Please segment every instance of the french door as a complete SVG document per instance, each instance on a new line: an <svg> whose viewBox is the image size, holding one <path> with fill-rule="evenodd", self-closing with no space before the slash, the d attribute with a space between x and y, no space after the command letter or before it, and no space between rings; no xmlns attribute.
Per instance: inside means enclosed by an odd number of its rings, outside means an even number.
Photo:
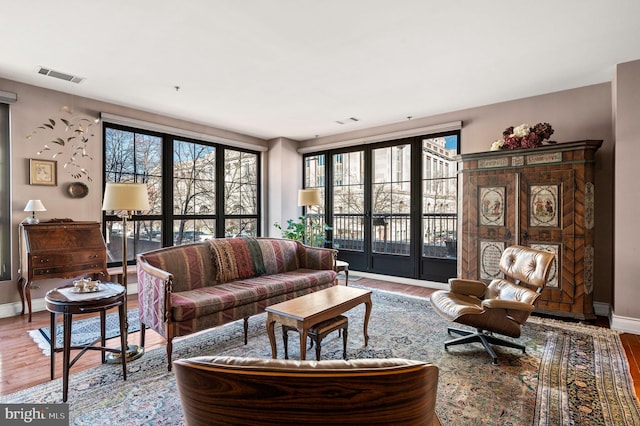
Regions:
<svg viewBox="0 0 640 426"><path fill-rule="evenodd" d="M305 156L305 187L323 188L325 195L325 206L321 215L330 228L329 239L339 251L338 258L348 262L352 270L403 277L424 279L444 282L456 274L457 206L457 133L424 137L415 137Z"/></svg>

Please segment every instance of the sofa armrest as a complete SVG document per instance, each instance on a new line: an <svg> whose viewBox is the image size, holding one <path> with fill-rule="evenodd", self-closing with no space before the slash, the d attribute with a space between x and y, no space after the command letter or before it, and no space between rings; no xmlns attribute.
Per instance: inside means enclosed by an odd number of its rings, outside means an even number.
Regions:
<svg viewBox="0 0 640 426"><path fill-rule="evenodd" d="M299 255L300 264L300 268L320 270L334 270L335 263L338 251L334 249L313 247L305 245L297 241L297 247Z"/></svg>
<svg viewBox="0 0 640 426"><path fill-rule="evenodd" d="M172 291L173 281L173 275L146 262L143 256L139 255L137 261L138 292L140 321L163 336L167 336L166 331L166 324L170 321L171 303L170 295Z"/></svg>

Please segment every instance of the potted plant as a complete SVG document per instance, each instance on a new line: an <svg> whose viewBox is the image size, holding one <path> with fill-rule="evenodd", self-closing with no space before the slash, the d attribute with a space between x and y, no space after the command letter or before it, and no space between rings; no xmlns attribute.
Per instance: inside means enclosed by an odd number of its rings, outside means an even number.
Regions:
<svg viewBox="0 0 640 426"><path fill-rule="evenodd" d="M299 241L314 247L322 247L328 241L325 239L326 231L333 229L326 224L319 223L305 216L300 216L297 222L292 219L287 220L287 227L283 228L278 222L274 223L274 227L278 229L283 233L281 237Z"/></svg>

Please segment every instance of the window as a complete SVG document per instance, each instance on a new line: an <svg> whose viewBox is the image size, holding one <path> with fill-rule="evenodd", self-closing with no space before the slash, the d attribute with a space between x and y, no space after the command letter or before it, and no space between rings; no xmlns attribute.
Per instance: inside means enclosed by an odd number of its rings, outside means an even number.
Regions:
<svg viewBox="0 0 640 426"><path fill-rule="evenodd" d="M128 261L132 261L138 253L166 246L192 243L216 237L245 236L259 236L259 153L234 149L215 143L180 138L170 135L105 123L104 128L105 154L105 182L134 182L147 184L151 207L150 212L136 212L128 222L128 229L121 230L121 219L112 212L105 213L105 230L110 266L121 262L122 237L128 239Z"/></svg>
<svg viewBox="0 0 640 426"><path fill-rule="evenodd" d="M249 236L257 236L259 203L258 198L258 154L226 149L224 153L224 235L228 237Z"/></svg>
<svg viewBox="0 0 640 426"><path fill-rule="evenodd" d="M0 102L0 197L3 201L0 206L0 280L11 280L11 218L10 185L11 172L10 165L10 143L9 120L9 105L4 103Z"/></svg>
<svg viewBox="0 0 640 426"><path fill-rule="evenodd" d="M422 201L423 255L433 257L456 257L457 225L457 178L456 174L457 166L456 157L458 150L457 135L422 139L423 174L422 179Z"/></svg>

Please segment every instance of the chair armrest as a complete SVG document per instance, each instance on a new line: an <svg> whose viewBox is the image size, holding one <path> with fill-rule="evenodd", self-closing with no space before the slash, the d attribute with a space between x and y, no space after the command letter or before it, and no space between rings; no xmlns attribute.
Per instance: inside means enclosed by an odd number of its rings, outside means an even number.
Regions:
<svg viewBox="0 0 640 426"><path fill-rule="evenodd" d="M536 307L528 303L517 301L512 300L496 299L487 299L482 301L482 306L486 308L495 309L502 309L524 311L529 313L534 311Z"/></svg>
<svg viewBox="0 0 640 426"><path fill-rule="evenodd" d="M336 260L338 251L334 249L313 247L305 245L297 241L297 249L299 254L300 264L302 268L320 270L334 270Z"/></svg>
<svg viewBox="0 0 640 426"><path fill-rule="evenodd" d="M520 324L524 323L532 312L535 310L535 306L529 303L511 300L493 299L482 300L482 307L490 309L505 309L507 316Z"/></svg>
<svg viewBox="0 0 640 426"><path fill-rule="evenodd" d="M148 263L139 255L137 261L138 292L140 321L162 335L166 337L166 324L170 319L171 303L171 299L170 295L172 291L173 275Z"/></svg>
<svg viewBox="0 0 640 426"><path fill-rule="evenodd" d="M487 286L484 282L468 279L454 278L450 278L449 281L450 291L454 293L470 296L474 296L479 298L483 297Z"/></svg>

